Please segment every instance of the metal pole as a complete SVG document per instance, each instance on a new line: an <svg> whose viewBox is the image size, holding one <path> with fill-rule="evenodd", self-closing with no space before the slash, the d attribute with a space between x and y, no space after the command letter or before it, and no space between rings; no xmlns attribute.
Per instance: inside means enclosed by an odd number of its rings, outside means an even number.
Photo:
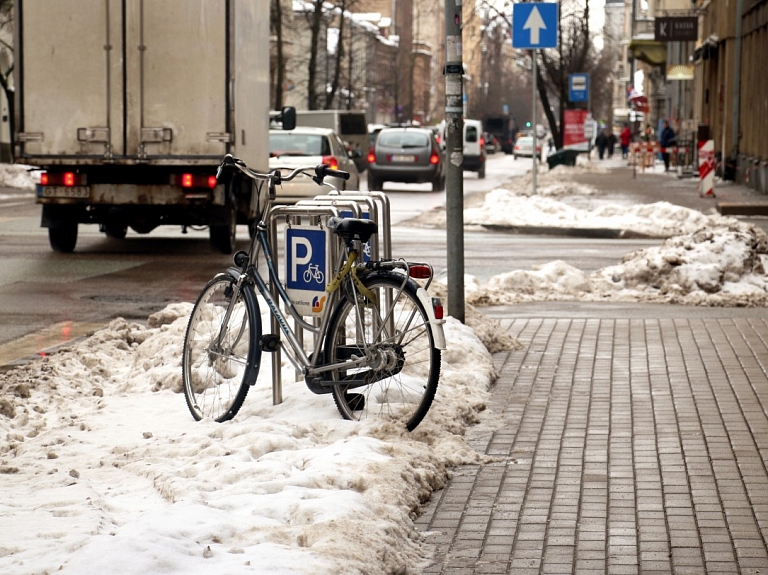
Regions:
<svg viewBox="0 0 768 575"><path fill-rule="evenodd" d="M740 93L741 71L742 43L743 27L742 23L743 19L743 0L736 0L736 9L734 53L734 71L732 105L732 156L735 161L738 159L740 127Z"/></svg>
<svg viewBox="0 0 768 575"><path fill-rule="evenodd" d="M462 0L445 0L446 65L445 70L445 117L446 125L444 137L445 141L447 262L447 304L448 314L452 316L463 323L465 318L463 209L463 76L461 27L462 19Z"/></svg>
<svg viewBox="0 0 768 575"><path fill-rule="evenodd" d="M536 51L535 49L531 51L532 57L532 72L533 76L532 83L533 87L532 92L532 111L533 145L532 156L533 160L532 177L532 194L536 196L537 190L537 163L538 159L537 154L537 132L536 109L536 86L537 68Z"/></svg>

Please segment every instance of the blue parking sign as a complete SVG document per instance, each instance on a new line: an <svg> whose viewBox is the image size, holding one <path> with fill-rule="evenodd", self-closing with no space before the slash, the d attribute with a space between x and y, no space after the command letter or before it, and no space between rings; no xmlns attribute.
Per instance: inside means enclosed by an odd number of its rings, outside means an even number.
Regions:
<svg viewBox="0 0 768 575"><path fill-rule="evenodd" d="M326 298L325 287L331 278L328 278L328 236L325 229L320 229L316 226L292 226L286 229L286 271L285 276L286 290L295 307L302 315L309 316L319 315L323 309Z"/></svg>
<svg viewBox="0 0 768 575"><path fill-rule="evenodd" d="M555 48L558 44L558 30L559 20L557 3L549 2L539 2L535 3L513 3L512 42L513 48L523 49Z"/></svg>

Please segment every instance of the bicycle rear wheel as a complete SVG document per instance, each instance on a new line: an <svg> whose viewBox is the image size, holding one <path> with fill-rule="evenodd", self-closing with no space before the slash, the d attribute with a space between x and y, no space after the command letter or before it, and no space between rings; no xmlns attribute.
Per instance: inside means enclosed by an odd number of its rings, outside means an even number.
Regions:
<svg viewBox="0 0 768 575"><path fill-rule="evenodd" d="M334 384L332 392L337 407L344 419L361 420L370 417L383 417L402 420L409 431L415 429L429 410L437 390L440 368L440 350L435 348L431 326L424 308L417 296L417 285L409 280L396 302L395 298L403 282L402 277L376 274L363 280L364 285L376 295L377 303L353 301L350 296L341 299L331 317L324 347L325 361L329 364L357 357L369 357L368 366L352 369L331 371L331 380L348 383ZM392 306L391 316L386 314Z"/></svg>
<svg viewBox="0 0 768 575"><path fill-rule="evenodd" d="M258 344L261 333L261 318L252 288L246 285L238 293L234 278L227 274L219 274L209 282L199 296L191 314L184 341L182 356L182 368L183 388L188 407L195 420L207 418L222 422L234 417L242 405L250 387L257 379L261 353ZM232 311L227 319L227 310Z"/></svg>

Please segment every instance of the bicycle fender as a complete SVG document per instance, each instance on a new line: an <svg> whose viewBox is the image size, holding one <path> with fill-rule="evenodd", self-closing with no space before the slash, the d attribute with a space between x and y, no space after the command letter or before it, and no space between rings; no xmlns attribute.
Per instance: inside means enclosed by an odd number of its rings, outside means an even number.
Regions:
<svg viewBox="0 0 768 575"><path fill-rule="evenodd" d="M416 295L424 307L432 329L433 337L436 349L444 350L447 349L443 326L446 320L442 319L438 320L435 316L431 298L425 288L420 287L413 279L409 278L407 281L411 287L416 289ZM402 281L402 274L386 271L373 271L366 278L384 277L397 279L398 281Z"/></svg>
<svg viewBox="0 0 768 575"><path fill-rule="evenodd" d="M237 268L233 267L229 267L224 273L230 276L236 281L239 279L241 274L241 270Z"/></svg>
<svg viewBox="0 0 768 575"><path fill-rule="evenodd" d="M431 298L428 293L422 286L417 289L417 296L424 307L428 317L432 330L434 342L437 349L443 350L447 349L443 326L446 320L442 319L438 320L435 316Z"/></svg>

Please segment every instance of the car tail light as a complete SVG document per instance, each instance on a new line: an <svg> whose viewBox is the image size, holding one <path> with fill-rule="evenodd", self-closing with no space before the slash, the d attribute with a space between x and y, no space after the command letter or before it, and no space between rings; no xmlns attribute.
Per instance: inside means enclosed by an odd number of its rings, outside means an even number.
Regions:
<svg viewBox="0 0 768 575"><path fill-rule="evenodd" d="M480 138L480 148L483 149L485 148L486 144L484 138Z"/></svg>
<svg viewBox="0 0 768 575"><path fill-rule="evenodd" d="M324 156L322 159L322 163L329 166L330 168L334 170L338 170L339 166L337 158L333 156Z"/></svg>
<svg viewBox="0 0 768 575"><path fill-rule="evenodd" d="M440 298L432 298L432 302L435 318L439 320L443 319L444 313L443 307Z"/></svg>
<svg viewBox="0 0 768 575"><path fill-rule="evenodd" d="M87 179L85 174L73 172L57 172L59 173L42 172L40 176L40 184L43 186L62 186L69 187L85 185L87 184Z"/></svg>
<svg viewBox="0 0 768 575"><path fill-rule="evenodd" d="M435 165L439 164L440 160L440 158L436 150L433 149L429 160L430 160L430 164Z"/></svg>
<svg viewBox="0 0 768 575"><path fill-rule="evenodd" d="M375 163L375 161L376 159L374 150L371 148L368 153L367 159L368 163Z"/></svg>
<svg viewBox="0 0 768 575"><path fill-rule="evenodd" d="M174 184L183 188L207 188L212 189L216 187L217 183L216 177L212 175L184 173L182 174L178 174L174 176Z"/></svg>
<svg viewBox="0 0 768 575"><path fill-rule="evenodd" d="M415 279L427 279L431 277L431 271L430 266L426 265L419 264L409 265L409 276Z"/></svg>

